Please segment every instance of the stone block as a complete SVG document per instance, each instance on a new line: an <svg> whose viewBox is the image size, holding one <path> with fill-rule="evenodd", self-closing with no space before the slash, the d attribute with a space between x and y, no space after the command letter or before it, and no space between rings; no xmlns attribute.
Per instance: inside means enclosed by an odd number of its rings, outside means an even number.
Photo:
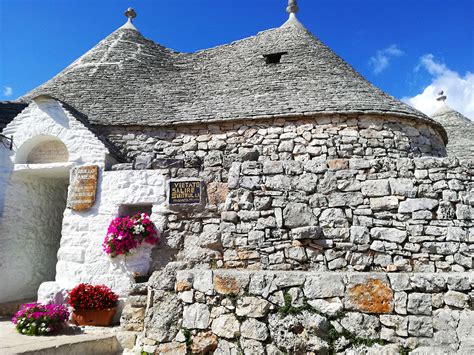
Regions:
<svg viewBox="0 0 474 355"><path fill-rule="evenodd" d="M272 304L267 301L263 299L256 297L244 297L239 299L237 303L236 314L238 316L253 318L259 318L264 317L269 310Z"/></svg>
<svg viewBox="0 0 474 355"><path fill-rule="evenodd" d="M184 307L183 316L183 321L182 326L189 329L205 329L209 327L210 313L207 304L195 303Z"/></svg>
<svg viewBox="0 0 474 355"><path fill-rule="evenodd" d="M411 293L408 295L407 310L409 314L424 315L431 315L432 311L432 298L430 294L422 293Z"/></svg>
<svg viewBox="0 0 474 355"><path fill-rule="evenodd" d="M433 337L433 324L432 317L428 316L408 316L408 335L416 337Z"/></svg>
<svg viewBox="0 0 474 355"><path fill-rule="evenodd" d="M240 334L240 324L236 317L232 314L227 314L219 317L213 320L211 328L213 333L220 337L228 339L232 339L238 337Z"/></svg>
<svg viewBox="0 0 474 355"><path fill-rule="evenodd" d="M362 194L365 196L371 197L386 196L390 195L390 188L389 181L384 179L380 179L382 180L368 180L363 182L362 185Z"/></svg>
<svg viewBox="0 0 474 355"><path fill-rule="evenodd" d="M398 211L400 213L410 213L421 210L432 210L437 207L439 203L438 200L433 199L429 198L416 198L412 199L407 199L407 200L400 203Z"/></svg>
<svg viewBox="0 0 474 355"><path fill-rule="evenodd" d="M303 289L305 296L309 299L323 298L340 297L344 296L345 286L343 282L342 275L334 274L321 274L319 275L314 275L308 276Z"/></svg>
<svg viewBox="0 0 474 355"><path fill-rule="evenodd" d="M291 235L294 240L311 239L318 239L322 236L322 231L321 227L317 226L309 226L305 227L293 228L291 231Z"/></svg>

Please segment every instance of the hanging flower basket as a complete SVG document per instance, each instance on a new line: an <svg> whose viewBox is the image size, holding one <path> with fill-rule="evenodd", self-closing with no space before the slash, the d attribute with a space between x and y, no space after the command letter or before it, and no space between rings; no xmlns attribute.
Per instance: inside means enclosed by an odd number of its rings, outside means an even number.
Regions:
<svg viewBox="0 0 474 355"><path fill-rule="evenodd" d="M104 252L114 259L114 263L121 265L134 276L143 276L147 274L152 261L151 256L152 247L159 242L157 230L146 213L140 213L133 216L118 217L113 220L110 225L103 243L103 248Z"/></svg>
<svg viewBox="0 0 474 355"><path fill-rule="evenodd" d="M76 325L89 326L111 326L117 307L118 296L108 287L104 285L95 285L85 284L81 283L69 292L69 297L68 304L73 307L72 320Z"/></svg>

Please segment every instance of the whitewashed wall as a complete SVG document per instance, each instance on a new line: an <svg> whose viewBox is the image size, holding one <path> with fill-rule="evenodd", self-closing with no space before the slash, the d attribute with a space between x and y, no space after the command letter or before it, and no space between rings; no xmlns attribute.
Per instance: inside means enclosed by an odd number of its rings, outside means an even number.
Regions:
<svg viewBox="0 0 474 355"><path fill-rule="evenodd" d="M96 205L86 212L77 212L67 209L64 215L63 226L63 235L58 255L56 283L62 288L70 288L81 282L85 282L97 284L105 284L121 295L126 295L133 279L131 274L103 252L102 244L111 220L117 216L120 206L130 204L152 204L152 219L158 228L163 225L162 210L165 200L165 177L156 171L150 170L140 171L109 171L100 173ZM54 289L56 285L49 285Z"/></svg>
<svg viewBox="0 0 474 355"><path fill-rule="evenodd" d="M39 284L43 281L54 279L54 270L56 262L56 254L60 237L61 221L64 210L65 185L68 181L68 170L73 166L96 164L103 170L107 160L108 150L100 140L57 101L46 97L40 97L33 102L4 129L4 134L14 136L14 148L12 152L0 148L0 269L0 302L22 299L35 296ZM69 154L67 163L56 164L26 165L27 158L32 149L41 143L55 138L66 145ZM87 230L88 221L80 221L81 228ZM61 252L60 259L64 260L66 250ZM71 223L66 218L65 222L66 230ZM63 270L62 280L68 278ZM72 211L66 211L66 216L70 216Z"/></svg>

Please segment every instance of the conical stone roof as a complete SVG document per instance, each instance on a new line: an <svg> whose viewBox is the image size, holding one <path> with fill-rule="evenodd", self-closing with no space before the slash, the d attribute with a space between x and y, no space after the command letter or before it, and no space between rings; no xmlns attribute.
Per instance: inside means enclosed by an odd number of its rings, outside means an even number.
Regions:
<svg viewBox="0 0 474 355"><path fill-rule="evenodd" d="M388 95L368 82L349 65L305 29L296 18L288 20L282 27L261 32L255 36L217 47L192 53L177 53L143 37L137 30L124 26L107 37L91 50L49 81L35 89L21 99L28 100L40 94L48 94L68 103L87 115L92 124L103 125L164 125L180 123L334 113L349 114L353 113L388 114L401 116L431 123L444 135L443 129L422 113ZM283 52L280 64L267 64L264 55Z"/></svg>
<svg viewBox="0 0 474 355"><path fill-rule="evenodd" d="M446 145L448 156L464 159L474 159L474 123L466 117L446 104L443 99L440 107L432 116L432 118L444 127L448 135L448 144Z"/></svg>

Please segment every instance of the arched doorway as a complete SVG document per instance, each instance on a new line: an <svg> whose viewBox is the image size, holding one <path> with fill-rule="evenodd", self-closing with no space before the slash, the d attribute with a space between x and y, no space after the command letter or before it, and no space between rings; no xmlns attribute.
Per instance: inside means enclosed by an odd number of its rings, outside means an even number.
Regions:
<svg viewBox="0 0 474 355"><path fill-rule="evenodd" d="M6 185L5 204L1 221L0 232L2 248L5 252L1 260L2 268L2 287L0 287L0 302L16 301L22 299L35 299L39 285L44 281L54 281L56 273L57 254L60 243L63 217L66 203L69 180L69 173L72 163L68 162L69 156L66 145L55 136L39 135L28 140L16 151L14 159L15 163Z"/></svg>

